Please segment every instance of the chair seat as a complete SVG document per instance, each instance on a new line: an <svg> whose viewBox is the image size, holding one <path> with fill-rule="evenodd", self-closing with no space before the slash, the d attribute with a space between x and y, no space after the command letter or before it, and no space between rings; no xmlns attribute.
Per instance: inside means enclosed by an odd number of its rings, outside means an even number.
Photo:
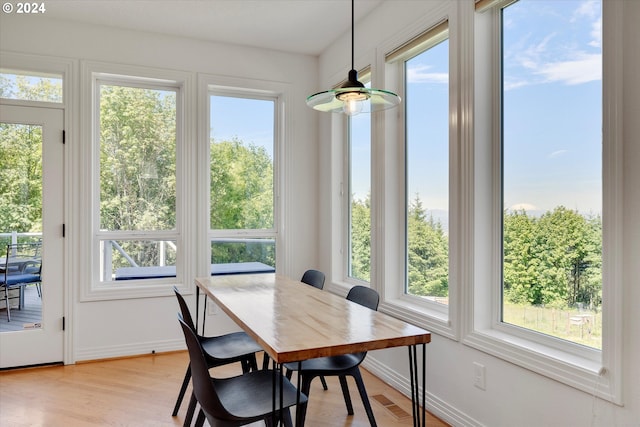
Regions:
<svg viewBox="0 0 640 427"><path fill-rule="evenodd" d="M200 342L204 350L206 355L216 359L225 360L226 363L231 360L239 359L245 359L248 354L259 352L263 350L256 341L244 332L236 332L219 336L209 337L201 337Z"/></svg>
<svg viewBox="0 0 640 427"><path fill-rule="evenodd" d="M302 370L314 376L323 375L324 372L335 375L336 371L344 371L358 366L364 358L362 353L358 353L352 354L317 358L306 360L302 362ZM294 371L298 371L298 362L283 364L288 369Z"/></svg>
<svg viewBox="0 0 640 427"><path fill-rule="evenodd" d="M271 391L273 386L273 370L260 370L250 372L236 377L220 379L212 378L212 382L222 404L229 414L239 418L260 420L267 414L271 412L273 403ZM295 406L298 392L294 385L285 380L283 390L283 407ZM300 394L300 403L307 403L307 398L304 394ZM276 380L276 396L279 396L280 384ZM246 390L267 391L248 394Z"/></svg>
<svg viewBox="0 0 640 427"><path fill-rule="evenodd" d="M6 284L10 287L12 286L25 284L38 282L42 281L39 274L14 274L12 275L6 275ZM4 285L5 283L0 283Z"/></svg>

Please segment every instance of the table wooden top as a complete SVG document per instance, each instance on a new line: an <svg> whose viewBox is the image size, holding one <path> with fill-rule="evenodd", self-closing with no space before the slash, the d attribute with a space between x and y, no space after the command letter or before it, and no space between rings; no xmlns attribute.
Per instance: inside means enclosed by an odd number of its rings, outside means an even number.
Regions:
<svg viewBox="0 0 640 427"><path fill-rule="evenodd" d="M279 275L271 274L251 274L245 275L204 277L195 279L198 287L214 300L217 305L262 346L272 359L279 363L291 362L313 358L431 342L430 332L382 313L374 311L336 295Z"/></svg>

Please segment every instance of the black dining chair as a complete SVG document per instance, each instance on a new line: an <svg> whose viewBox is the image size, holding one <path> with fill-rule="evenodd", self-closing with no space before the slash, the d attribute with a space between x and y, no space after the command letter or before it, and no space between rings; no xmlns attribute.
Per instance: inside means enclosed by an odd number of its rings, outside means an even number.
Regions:
<svg viewBox="0 0 640 427"><path fill-rule="evenodd" d="M309 397L311 381L316 377L338 376L342 390L348 414L353 415L353 408L347 382L347 376L353 377L355 381L371 426L377 426L360 371L358 366L365 360L366 352L359 353L317 358L306 360L301 363L301 369L298 373L301 381L301 392ZM351 301L376 311L379 303L379 294L373 289L363 286L354 286L349 292L346 298ZM291 371L298 371L298 362L284 364L290 379ZM299 416L303 423L306 415L307 404L303 404L300 409L301 413Z"/></svg>
<svg viewBox="0 0 640 427"><path fill-rule="evenodd" d="M173 290L177 298L180 308L182 318L184 322L193 332L197 337L200 345L203 349L208 368L211 368L237 362L240 362L244 373L257 369L257 365L255 353L263 350L251 337L244 332L237 332L216 336L205 337L197 334L189 309L185 300L176 287L174 286ZM191 364L187 368L181 388L173 411L172 416L176 416L180 407L192 375ZM190 426L196 406L196 397L192 394L191 398L185 419L184 426Z"/></svg>
<svg viewBox="0 0 640 427"><path fill-rule="evenodd" d="M323 289L325 280L325 274L319 270L309 269L304 272L302 277L301 282L312 286L319 289Z"/></svg>
<svg viewBox="0 0 640 427"><path fill-rule="evenodd" d="M299 393L295 386L286 378L282 377L282 390L280 378L271 370L255 370L238 376L227 378L212 378L209 373L209 365L201 341L191 327L178 315L179 321L182 328L189 353L194 395L201 408L196 421L197 426L203 425L205 416L211 427L228 427L241 426L258 421L264 420L268 426L278 425L278 410L273 417L273 400L275 395L277 402L281 396L283 412L282 416L285 426L292 427L290 407L295 405L298 401L302 404L306 403L307 399L305 395Z"/></svg>

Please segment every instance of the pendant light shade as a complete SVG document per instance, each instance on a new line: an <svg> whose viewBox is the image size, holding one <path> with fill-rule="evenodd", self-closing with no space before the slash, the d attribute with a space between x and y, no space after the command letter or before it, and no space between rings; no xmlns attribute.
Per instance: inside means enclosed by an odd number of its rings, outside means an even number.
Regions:
<svg viewBox="0 0 640 427"><path fill-rule="evenodd" d="M347 81L340 87L338 88L316 93L307 97L306 103L310 107L322 112L343 113L350 115L354 115L363 112L372 112L395 107L400 103L400 97L392 92L379 89L366 88L362 82L358 81L358 73L354 68L354 0L352 0L352 43L351 50L352 68L349 72Z"/></svg>

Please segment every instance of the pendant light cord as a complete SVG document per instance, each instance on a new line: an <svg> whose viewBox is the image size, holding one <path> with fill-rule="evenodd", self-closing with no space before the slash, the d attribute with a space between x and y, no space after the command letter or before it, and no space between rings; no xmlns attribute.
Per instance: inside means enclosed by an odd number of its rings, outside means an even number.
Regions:
<svg viewBox="0 0 640 427"><path fill-rule="evenodd" d="M352 61L352 69L355 69L354 64L355 63L354 56L355 45L354 38L355 38L354 33L355 22L354 17L354 12L355 8L354 6L355 0L352 0L352 29L351 33L352 37L352 41L351 45L352 49L351 57Z"/></svg>

